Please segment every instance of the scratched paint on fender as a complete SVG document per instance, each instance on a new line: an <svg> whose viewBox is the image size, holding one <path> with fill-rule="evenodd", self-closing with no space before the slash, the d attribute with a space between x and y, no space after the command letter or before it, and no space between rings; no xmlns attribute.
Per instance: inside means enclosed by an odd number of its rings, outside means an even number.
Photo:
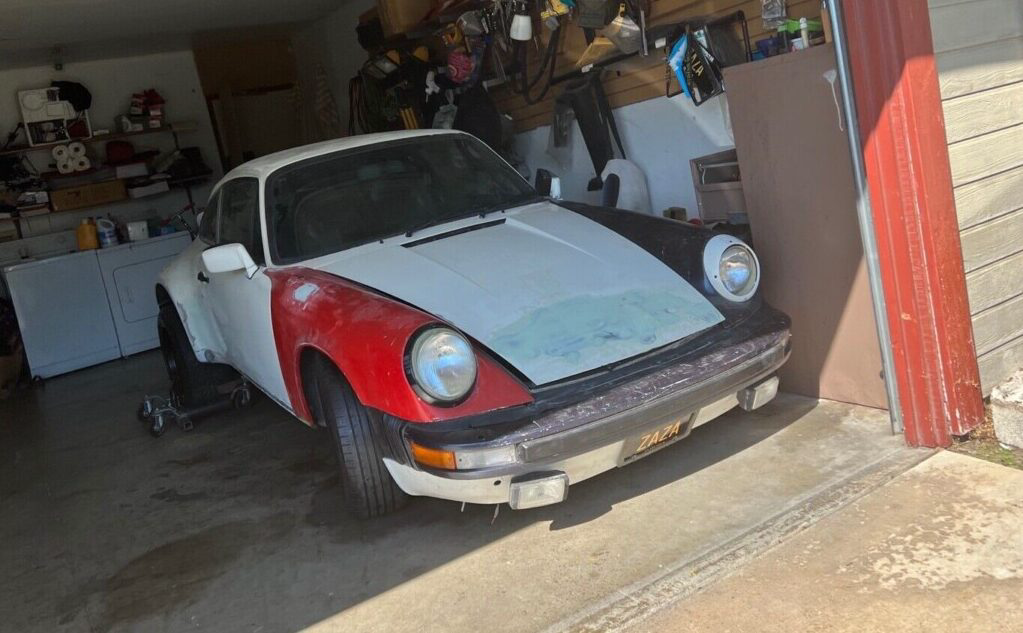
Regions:
<svg viewBox="0 0 1023 633"><path fill-rule="evenodd" d="M542 383L557 379L568 371L580 372L610 364L633 355L637 346L646 349L659 347L717 324L721 319L720 314L705 302L697 302L671 288L633 290L606 296L577 296L533 311L494 333L489 341L494 351L516 366L529 366L532 380Z"/></svg>

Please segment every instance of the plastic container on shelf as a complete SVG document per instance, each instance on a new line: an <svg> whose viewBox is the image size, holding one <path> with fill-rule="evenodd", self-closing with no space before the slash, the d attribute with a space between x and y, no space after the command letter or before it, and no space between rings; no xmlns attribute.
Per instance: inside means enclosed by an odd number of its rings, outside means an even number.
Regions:
<svg viewBox="0 0 1023 633"><path fill-rule="evenodd" d="M96 226L99 244L100 248L107 248L118 245L118 240L116 226L114 222L108 219L101 218L96 221Z"/></svg>
<svg viewBox="0 0 1023 633"><path fill-rule="evenodd" d="M76 231L77 246L79 251L93 250L99 247L97 227L93 222L92 218L84 218Z"/></svg>

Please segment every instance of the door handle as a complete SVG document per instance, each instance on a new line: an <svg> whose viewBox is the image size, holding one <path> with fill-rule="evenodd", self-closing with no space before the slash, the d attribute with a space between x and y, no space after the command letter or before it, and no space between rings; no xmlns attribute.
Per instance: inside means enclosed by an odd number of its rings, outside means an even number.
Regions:
<svg viewBox="0 0 1023 633"><path fill-rule="evenodd" d="M199 271L197 276L197 280L202 283L206 283L208 284L210 280L208 276L201 271Z"/></svg>

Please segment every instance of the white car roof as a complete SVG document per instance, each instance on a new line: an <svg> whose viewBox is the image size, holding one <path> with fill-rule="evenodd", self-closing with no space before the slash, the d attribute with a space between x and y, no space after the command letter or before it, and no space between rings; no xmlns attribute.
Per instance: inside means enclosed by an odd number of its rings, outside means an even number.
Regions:
<svg viewBox="0 0 1023 633"><path fill-rule="evenodd" d="M271 173L284 166L310 158L343 150L351 149L373 144L412 138L449 134L465 134L461 132L438 129L402 131L359 135L330 140L289 149L260 157L240 165L225 175L218 184L217 189L223 182L240 177L254 177L263 180Z"/></svg>

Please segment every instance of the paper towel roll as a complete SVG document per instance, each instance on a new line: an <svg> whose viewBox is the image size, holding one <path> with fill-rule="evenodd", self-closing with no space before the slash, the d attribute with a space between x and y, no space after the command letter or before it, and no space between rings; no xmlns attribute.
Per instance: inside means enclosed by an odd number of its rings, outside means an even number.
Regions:
<svg viewBox="0 0 1023 633"><path fill-rule="evenodd" d="M68 152L70 156L75 157L81 157L86 155L86 149L84 144L80 142L73 142L68 145Z"/></svg>
<svg viewBox="0 0 1023 633"><path fill-rule="evenodd" d="M71 159L65 158L65 159L57 161L56 166L58 173L63 174L72 174L75 170L75 166Z"/></svg>
<svg viewBox="0 0 1023 633"><path fill-rule="evenodd" d="M71 160L75 171L86 171L92 168L91 161L87 156L79 156Z"/></svg>
<svg viewBox="0 0 1023 633"><path fill-rule="evenodd" d="M66 159L69 155L69 150L67 145L57 145L52 148L51 153L52 157L58 162Z"/></svg>

